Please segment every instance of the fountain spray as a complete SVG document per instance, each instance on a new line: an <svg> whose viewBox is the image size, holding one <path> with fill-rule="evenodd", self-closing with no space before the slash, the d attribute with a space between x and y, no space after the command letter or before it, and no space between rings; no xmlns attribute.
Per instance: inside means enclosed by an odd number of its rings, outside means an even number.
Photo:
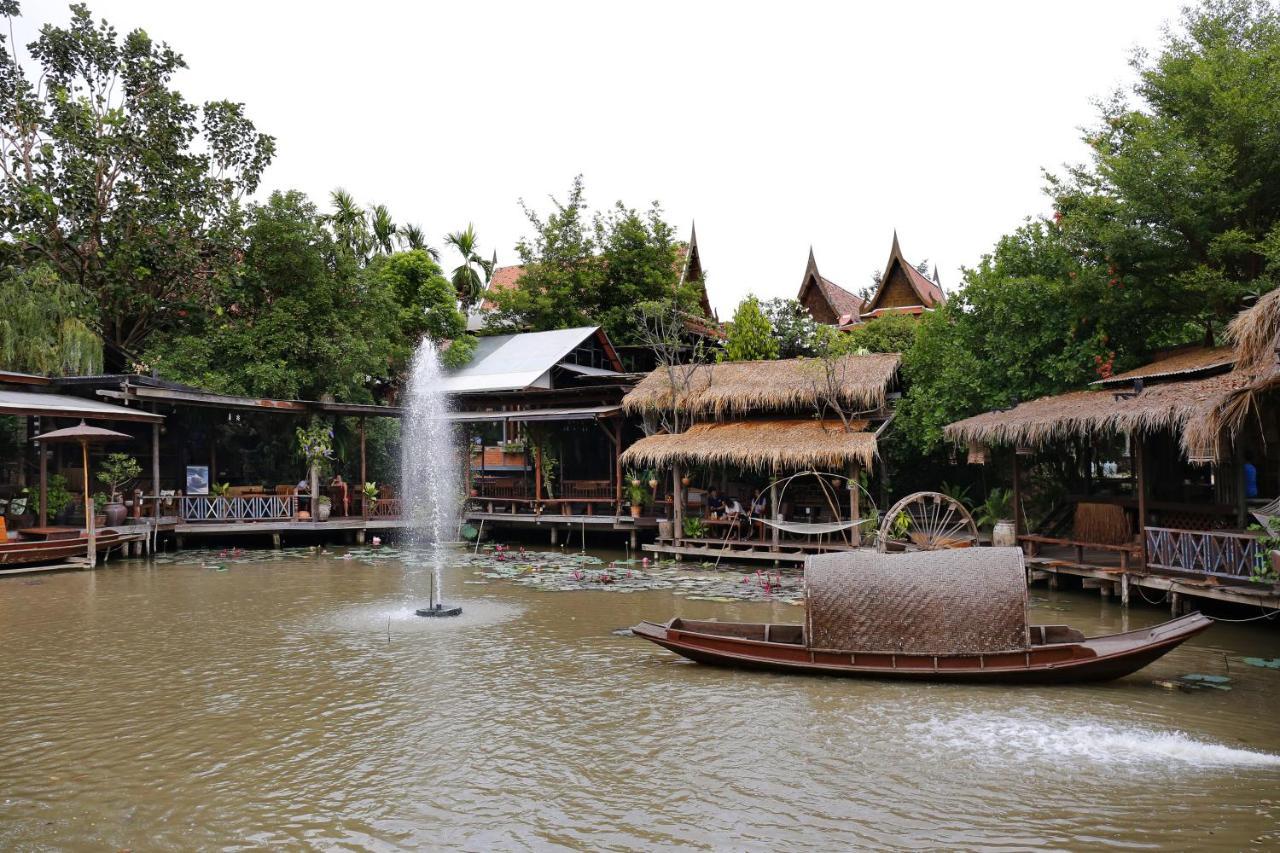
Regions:
<svg viewBox="0 0 1280 853"><path fill-rule="evenodd" d="M418 616L455 616L461 614L461 607L442 603L442 571L446 553L445 541L449 531L454 529L460 494L452 425L448 418L449 404L448 395L442 391L442 373L436 346L425 337L415 352L403 401L405 413L402 423L402 456L401 469L403 496L402 509L410 525L410 539L417 549L427 552L431 563L430 606L416 610Z"/></svg>

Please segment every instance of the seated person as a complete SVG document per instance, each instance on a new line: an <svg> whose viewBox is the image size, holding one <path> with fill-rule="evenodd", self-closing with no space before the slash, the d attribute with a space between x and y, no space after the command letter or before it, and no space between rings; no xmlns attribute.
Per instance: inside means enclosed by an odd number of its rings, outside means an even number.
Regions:
<svg viewBox="0 0 1280 853"><path fill-rule="evenodd" d="M726 517L733 518L745 514L745 511L737 498L729 498L725 503L725 507Z"/></svg>
<svg viewBox="0 0 1280 853"><path fill-rule="evenodd" d="M755 487L752 491L749 513L752 518L763 518L767 517L768 511L768 496L760 489Z"/></svg>
<svg viewBox="0 0 1280 853"><path fill-rule="evenodd" d="M717 488L713 487L706 493L706 509L709 515L715 517L723 513L725 508L725 501L720 495Z"/></svg>

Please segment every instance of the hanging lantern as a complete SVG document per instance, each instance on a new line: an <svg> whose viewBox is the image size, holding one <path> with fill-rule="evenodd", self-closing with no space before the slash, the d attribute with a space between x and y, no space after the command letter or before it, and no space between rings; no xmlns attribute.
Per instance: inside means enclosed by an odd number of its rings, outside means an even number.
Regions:
<svg viewBox="0 0 1280 853"><path fill-rule="evenodd" d="M968 446L967 460L968 464L981 465L987 463L987 449L985 445L979 442L971 441Z"/></svg>

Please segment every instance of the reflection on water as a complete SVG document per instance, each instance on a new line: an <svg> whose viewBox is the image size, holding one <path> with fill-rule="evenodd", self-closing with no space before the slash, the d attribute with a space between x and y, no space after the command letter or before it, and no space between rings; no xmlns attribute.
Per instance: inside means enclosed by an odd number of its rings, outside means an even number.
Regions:
<svg viewBox="0 0 1280 853"><path fill-rule="evenodd" d="M311 846L620 847L788 848L1155 845L1229 849L1280 844L1280 671L1246 666L1243 656L1280 657L1276 629L1220 625L1137 676L1104 686L1006 688L787 677L698 667L615 630L644 618L800 619L800 609L785 604L681 598L674 589L552 591L499 579L475 586L474 566L453 566L444 581L466 607L460 620L423 620L411 614L426 598L425 574L406 572L392 551L368 559L306 551L226 559L204 554L153 567L139 561L96 572L0 579L0 690L6 723L0 746L0 847L154 848ZM1071 622L1091 632L1119 630L1122 612L1092 596L1037 593L1033 603L1040 621ZM1230 690L1181 691L1152 684L1190 673L1226 675ZM1162 620L1163 611L1140 608L1128 616L1133 626Z"/></svg>

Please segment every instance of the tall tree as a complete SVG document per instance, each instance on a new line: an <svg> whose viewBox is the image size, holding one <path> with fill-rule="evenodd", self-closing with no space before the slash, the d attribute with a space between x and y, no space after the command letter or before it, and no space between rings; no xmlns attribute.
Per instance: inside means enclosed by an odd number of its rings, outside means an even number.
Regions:
<svg viewBox="0 0 1280 853"><path fill-rule="evenodd" d="M679 293L679 248L657 202L642 214L618 201L609 211L592 214L586 203L582 177L577 175L564 202L552 198L554 210L544 217L521 202L534 233L516 246L526 270L515 288L490 295L499 308L489 319L494 328L541 330L600 324L617 344L640 344L642 335L635 322L635 309L641 303L675 298L696 312L698 303ZM688 281L686 291L699 285Z"/></svg>
<svg viewBox="0 0 1280 853"><path fill-rule="evenodd" d="M98 372L102 365L102 341L89 325L97 311L87 293L77 285L61 278L48 266L38 264L22 270L9 267L0 271L0 369L42 375L72 375Z"/></svg>
<svg viewBox="0 0 1280 853"><path fill-rule="evenodd" d="M723 360L728 361L763 360L776 359L779 355L778 341L774 338L772 328L757 298L752 294L740 302L728 327L723 353Z"/></svg>
<svg viewBox="0 0 1280 853"><path fill-rule="evenodd" d="M137 29L122 38L107 21L94 22L86 6L75 4L68 27L45 25L27 51L40 72L33 84L15 47L0 36L0 225L31 264L40 260L91 295L98 306L97 324L108 343L128 352L138 351L152 332L208 299L215 281L234 265L239 250L240 198L254 191L276 148L273 138L257 132L239 104L222 100L190 105L172 85L174 74L187 66L180 54ZM2 0L0 10L10 23L21 12L16 0Z"/></svg>
<svg viewBox="0 0 1280 853"><path fill-rule="evenodd" d="M338 245L359 262L363 263L372 249L372 237L369 230L367 214L350 193L339 187L330 192L330 202L333 210L328 219Z"/></svg>
<svg viewBox="0 0 1280 853"><path fill-rule="evenodd" d="M814 356L817 330L817 324L797 299L776 298L762 304L762 308L771 326L772 334L778 345L778 357L783 358Z"/></svg>
<svg viewBox="0 0 1280 853"><path fill-rule="evenodd" d="M370 229L372 234L373 248L379 253L388 255L394 252L396 247L396 239L399 231L388 208L381 203L370 207L369 215Z"/></svg>
<svg viewBox="0 0 1280 853"><path fill-rule="evenodd" d="M469 223L466 228L446 236L446 243L455 249L461 257L462 263L453 270L451 280L458 296L463 305L468 306L475 304L479 299L492 275L494 266L491 262L480 257L478 253L478 242L473 224Z"/></svg>

